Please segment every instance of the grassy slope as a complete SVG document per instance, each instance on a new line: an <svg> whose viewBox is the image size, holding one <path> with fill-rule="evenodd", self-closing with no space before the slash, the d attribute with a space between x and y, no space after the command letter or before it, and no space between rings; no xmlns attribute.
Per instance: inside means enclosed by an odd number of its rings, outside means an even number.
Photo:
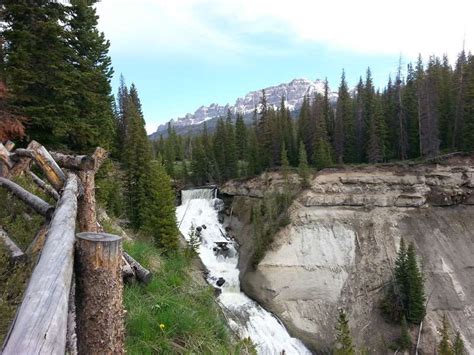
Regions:
<svg viewBox="0 0 474 355"><path fill-rule="evenodd" d="M151 283L145 286L138 284L126 285L124 293L124 301L127 312L126 321L127 334L126 339L126 349L129 354L178 353L239 354L252 352L251 348L246 341L236 343L226 327L224 318L215 300L212 289L193 280L190 274L191 260L180 253L164 257L159 257L159 251L150 243L139 241L126 244L125 249L143 265L154 271L154 277Z"/></svg>
<svg viewBox="0 0 474 355"><path fill-rule="evenodd" d="M16 265L12 265L9 260L9 255L4 245L0 241L0 344L2 343L17 309L22 300L24 290L28 279L31 273L33 261L31 260L25 264ZM0 225L18 245L24 252L44 221L45 218L35 213L22 202L7 192L4 188L0 188L0 201L2 201L2 208L0 208ZM14 178L15 182L21 185L26 189L47 201L53 203L28 177Z"/></svg>

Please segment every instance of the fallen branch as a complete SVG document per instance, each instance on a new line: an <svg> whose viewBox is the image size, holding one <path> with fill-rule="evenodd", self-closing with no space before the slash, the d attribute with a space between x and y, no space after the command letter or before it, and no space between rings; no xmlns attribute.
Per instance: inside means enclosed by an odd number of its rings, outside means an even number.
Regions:
<svg viewBox="0 0 474 355"><path fill-rule="evenodd" d="M47 239L38 262L33 272L20 307L5 342L3 350L3 355L16 354L65 354L68 309L68 303L73 267L73 256L75 236L75 223L77 211L77 197L79 189L78 179L75 175L69 174L64 190L53 217Z"/></svg>
<svg viewBox="0 0 474 355"><path fill-rule="evenodd" d="M143 283L147 284L151 281L152 277L152 273L140 264L132 257L127 253L123 251L123 256L124 258L130 265L134 271L138 280L142 281Z"/></svg>
<svg viewBox="0 0 474 355"><path fill-rule="evenodd" d="M19 185L7 179L0 177L0 185L6 188L13 194L24 202L34 210L38 213L44 216L48 219L50 219L54 211L54 207L35 195L29 192Z"/></svg>
<svg viewBox="0 0 474 355"><path fill-rule="evenodd" d="M15 242L9 238L8 234L0 227L0 240L2 240L4 245L6 246L10 254L10 258L13 263L22 262L26 260L26 256L21 249L17 246Z"/></svg>
<svg viewBox="0 0 474 355"><path fill-rule="evenodd" d="M45 182L34 173L31 171L29 171L29 174L32 178L35 184L57 201L60 197L58 193L52 186Z"/></svg>

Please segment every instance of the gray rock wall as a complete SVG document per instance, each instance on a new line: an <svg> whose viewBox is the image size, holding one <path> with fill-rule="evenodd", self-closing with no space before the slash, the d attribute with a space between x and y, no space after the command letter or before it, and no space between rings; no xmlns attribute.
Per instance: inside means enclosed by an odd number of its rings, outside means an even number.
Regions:
<svg viewBox="0 0 474 355"><path fill-rule="evenodd" d="M473 182L472 167L469 160L452 165L369 168L323 172L315 176L309 189L301 192L291 207L291 223L277 234L274 243L255 271L245 263L252 250L252 234L246 212L255 199L266 191L281 188L281 180L275 173L239 184L234 182L226 185L221 191L241 196L235 199L235 213L241 218L232 222L241 244L242 286L246 292L280 317L293 335L300 338L319 354L330 350L334 338L334 326L338 307L344 307L349 315L352 332L359 346L365 346L374 353L394 353L385 347L399 336L399 326L387 324L381 317L378 305L390 278L400 238L414 242L426 280L425 288L429 301L421 339L421 348L425 354L433 354L438 340L437 330L443 314L447 315L453 328L461 332L469 353L474 353L474 206L470 205ZM418 329L413 328L413 338L416 339Z"/></svg>

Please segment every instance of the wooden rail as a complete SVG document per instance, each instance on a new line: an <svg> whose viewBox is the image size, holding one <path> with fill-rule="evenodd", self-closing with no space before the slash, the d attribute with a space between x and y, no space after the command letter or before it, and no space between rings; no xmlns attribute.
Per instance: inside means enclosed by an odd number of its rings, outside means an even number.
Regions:
<svg viewBox="0 0 474 355"><path fill-rule="evenodd" d="M69 293L73 269L73 256L77 208L77 200L79 188L77 176L69 173L64 190L52 219L48 235L39 260L34 270L24 295L24 299L18 311L10 332L7 337L3 350L3 355L16 354L61 354L65 353Z"/></svg>
<svg viewBox="0 0 474 355"><path fill-rule="evenodd" d="M150 281L152 274L122 250L120 237L94 232L103 232L96 218L95 175L107 156L107 151L98 147L92 156L75 156L49 152L38 142L32 141L27 148L12 150L14 145L10 142L0 146L0 187L4 187L38 213L47 218L24 254L6 233L0 234L1 238L9 249L13 260L39 255L39 260L33 271L21 304L0 352L5 355L15 354L63 354L67 352L72 354L103 353L123 353L123 338L122 277L129 279L135 278L145 283ZM57 201L56 209L40 198L24 189L8 178L26 174L42 189ZM42 170L45 181L29 170L32 163ZM92 233L78 233L76 254L78 262L74 261L75 230ZM76 328L75 321L75 304L81 305L77 310L78 321ZM74 273L78 284L72 283Z"/></svg>

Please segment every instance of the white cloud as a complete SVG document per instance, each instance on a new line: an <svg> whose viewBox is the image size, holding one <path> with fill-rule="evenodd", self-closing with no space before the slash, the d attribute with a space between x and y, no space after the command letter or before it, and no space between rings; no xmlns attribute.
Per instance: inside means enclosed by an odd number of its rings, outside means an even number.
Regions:
<svg viewBox="0 0 474 355"><path fill-rule="evenodd" d="M474 49L474 22L471 17L474 12L474 0L441 1L437 0L403 0L393 1L371 0L326 0L322 1L298 0L287 1L249 0L102 0L97 6L100 17L100 27L112 41L114 51L134 51L140 55L156 51L198 55L211 57L213 53L239 54L251 49L265 50L265 43L252 43L252 35L278 34L287 36L294 42L311 42L323 44L338 49L379 54L402 54L413 57L420 52L425 55L433 53L440 54L447 52L452 57L460 50L465 35L467 48Z"/></svg>

